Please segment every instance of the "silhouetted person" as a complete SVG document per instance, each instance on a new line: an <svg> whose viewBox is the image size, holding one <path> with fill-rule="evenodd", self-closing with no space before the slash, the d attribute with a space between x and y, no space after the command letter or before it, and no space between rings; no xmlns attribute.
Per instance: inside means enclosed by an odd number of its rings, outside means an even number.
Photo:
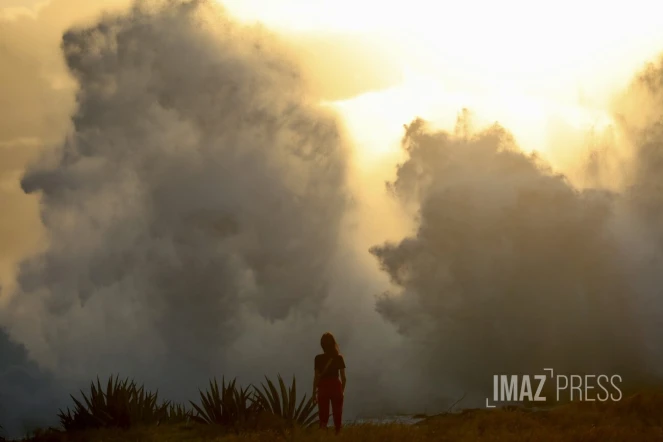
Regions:
<svg viewBox="0 0 663 442"><path fill-rule="evenodd" d="M314 366L315 374L313 384L313 397L317 397L319 416L320 428L327 428L329 417L329 408L331 403L334 424L336 433L341 430L344 393L346 382L344 359L340 352L334 336L328 332L322 335L320 343L324 354L320 354L315 357Z"/></svg>

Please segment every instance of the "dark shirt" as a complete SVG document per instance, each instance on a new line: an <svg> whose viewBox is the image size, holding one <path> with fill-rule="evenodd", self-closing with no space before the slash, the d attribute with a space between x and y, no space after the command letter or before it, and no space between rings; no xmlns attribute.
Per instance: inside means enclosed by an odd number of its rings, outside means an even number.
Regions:
<svg viewBox="0 0 663 442"><path fill-rule="evenodd" d="M315 361L314 365L315 371L320 374L320 379L333 377L338 378L340 374L340 370L346 368L343 356L341 355L336 356L332 356L325 354L320 354L315 357ZM322 372L325 368L331 357L333 359L326 371Z"/></svg>

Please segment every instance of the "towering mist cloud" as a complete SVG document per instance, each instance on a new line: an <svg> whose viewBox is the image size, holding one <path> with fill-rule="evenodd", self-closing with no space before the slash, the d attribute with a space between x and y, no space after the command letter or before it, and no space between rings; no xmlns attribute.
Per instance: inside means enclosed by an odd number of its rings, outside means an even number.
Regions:
<svg viewBox="0 0 663 442"><path fill-rule="evenodd" d="M108 15L87 26L70 29L61 38L61 51L77 86L75 107L59 94L51 100L63 104L60 118L74 108L66 141L47 151L23 174L22 189L40 200L39 210L48 241L43 250L22 261L15 291L3 293L0 322L9 335L1 334L0 411L13 410L1 423L18 431L26 416L35 416L34 396L52 418L74 388L111 372L134 376L174 400L191 399L211 375L240 376L240 383L260 381L263 374L296 373L306 384L319 335L330 328L338 337L349 365L348 418L359 412L419 411L445 408L463 392L470 395L463 405L479 405L495 372L537 372L550 365L558 371L619 373L630 382L661 377L660 216L661 89L662 69L656 65L639 77L618 107L621 117L612 146L593 154L586 170L596 188L579 188L536 157L523 154L505 128L471 129L469 116L463 115L455 132L435 131L419 119L407 126L403 141L406 157L384 195L400 202L416 228L393 242L362 235L374 214L352 183L375 187L367 178L352 176L349 146L340 124L303 71L291 49L264 29L244 27L232 21L214 1L138 1L130 11ZM47 125L9 134L29 146L33 137L59 138ZM616 162L623 186L603 186L612 176Z"/></svg>
<svg viewBox="0 0 663 442"><path fill-rule="evenodd" d="M455 132L435 131L420 119L406 127L403 143L408 159L397 168L397 178L387 186L396 199L417 213L417 231L397 242L388 242L370 249L397 288L385 293L377 302L378 311L404 335L419 355L412 363L419 366L424 378L435 383L450 383L477 397L490 393L492 373L539 373L543 367L553 367L560 373L619 373L627 385L661 381L662 351L658 343L663 332L661 288L661 153L663 149L661 84L663 71L660 63L648 66L615 105L616 124L598 145L589 146L585 158L585 183L612 183L603 187L576 187L536 156L522 153L508 132L498 125L478 131L472 129L470 114L461 115Z"/></svg>
<svg viewBox="0 0 663 442"><path fill-rule="evenodd" d="M520 152L508 132L497 126L472 134L462 129L469 121L465 115L456 133L433 132L420 119L408 126L403 143L410 157L399 167L397 179L391 184L392 192L406 204L413 204L419 213L419 224L415 235L371 249L400 290L381 297L377 310L422 349L420 364L432 379L452 381L471 393L482 387L489 393L493 373L534 373L547 366L563 372L619 373L627 379L650 374L644 366L643 323L636 310L640 296L625 266L632 250L622 248L614 224L619 196L595 189L578 190L536 158Z"/></svg>
<svg viewBox="0 0 663 442"><path fill-rule="evenodd" d="M22 180L26 192L42 192L43 220L51 238L48 252L24 263L18 280L22 291L16 302L19 321L21 312L59 318L39 330L44 346L32 350L60 369L76 371L81 347L103 344L104 361L124 359L128 365L152 363L157 355L196 367L210 348L227 344L243 330L237 319L241 306L248 306L270 320L283 319L294 309L315 314L326 294L326 268L338 241L338 232L345 205L345 144L333 117L307 99L301 75L270 36L257 29L245 29L229 21L220 8L207 1L168 2L155 8L139 2L129 14L107 17L93 27L66 32L62 45L68 65L80 85L73 130L53 165L33 169ZM45 340L75 343L67 354L50 354ZM137 337L152 343L142 356L126 352Z"/></svg>

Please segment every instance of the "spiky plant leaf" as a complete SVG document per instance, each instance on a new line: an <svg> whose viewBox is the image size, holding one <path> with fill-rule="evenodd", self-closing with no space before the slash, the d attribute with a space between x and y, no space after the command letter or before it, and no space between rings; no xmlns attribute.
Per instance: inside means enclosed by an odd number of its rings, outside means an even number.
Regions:
<svg viewBox="0 0 663 442"><path fill-rule="evenodd" d="M296 380L293 374L292 385L290 391L289 397L288 412L288 416L294 416L295 414L296 398Z"/></svg>
<svg viewBox="0 0 663 442"><path fill-rule="evenodd" d="M224 395L227 389L225 382L225 377L223 377L221 391L215 378L209 382L209 388L204 394L202 390L199 390L201 406L195 403L190 401L196 413L192 418L196 422L209 424L219 424L224 425L228 423L227 414L228 410L224 410L223 402L224 402L222 395ZM230 383L229 388L234 387L234 383Z"/></svg>
<svg viewBox="0 0 663 442"><path fill-rule="evenodd" d="M279 374L278 379L279 384L281 397L281 408L283 415L288 419L292 416L288 415L290 398L289 393L283 380Z"/></svg>
<svg viewBox="0 0 663 442"><path fill-rule="evenodd" d="M296 380L294 375L290 389L287 388L285 383L280 375L278 375L279 390L278 391L270 379L266 378L267 385L261 384L262 390L255 387L255 393L258 400L264 408L274 415L280 418L289 426L297 426L308 427L314 425L317 421L317 415L315 412L315 403L312 398L306 400L305 394L297 407L297 401Z"/></svg>
<svg viewBox="0 0 663 442"><path fill-rule="evenodd" d="M261 384L264 394L258 390L257 393L260 396L264 406L267 409L277 416L282 416L280 400L279 399L279 394L271 380L265 376L266 381L268 386Z"/></svg>

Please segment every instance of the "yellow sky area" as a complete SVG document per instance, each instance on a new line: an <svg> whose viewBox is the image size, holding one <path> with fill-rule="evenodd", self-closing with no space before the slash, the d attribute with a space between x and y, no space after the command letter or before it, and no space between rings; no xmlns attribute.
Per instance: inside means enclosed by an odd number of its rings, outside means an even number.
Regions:
<svg viewBox="0 0 663 442"><path fill-rule="evenodd" d="M359 164L369 168L379 158L399 159L398 144L403 132L403 124L408 123L416 116L422 116L438 127L448 129L454 126L460 110L465 107L471 109L477 127L485 127L497 121L514 134L524 151L548 151L550 141L549 132L553 127L558 129L562 127L570 131L585 131L591 128L601 130L607 127L612 121L608 112L599 108L586 107L558 100L539 97L508 89L479 93L456 91L444 87L433 78L420 75L406 75L404 84L379 91L367 93L357 97L331 104L343 115L349 130L358 146Z"/></svg>
<svg viewBox="0 0 663 442"><path fill-rule="evenodd" d="M457 114L463 107L471 108L481 122L490 123L496 120L513 132L524 150L546 150L550 121L562 122L570 129L579 131L593 124L605 125L609 120L608 104L610 95L623 87L644 62L663 50L663 7L650 0L632 0L627 3L592 0L525 1L521 0L468 0L452 2L434 2L427 0L409 0L405 2L377 2L370 0L218 0L237 18L249 21L260 21L277 30L287 31L344 33L368 35L381 49L380 53L362 58L366 50L357 47L357 54L348 55L347 49L338 49L339 55L315 42L304 48L316 80L328 88L327 96L345 96L336 104L361 147L359 155L368 161L392 152L405 124L417 116L434 120L447 127L453 125ZM0 5L8 8L25 7L47 11L48 0L0 0ZM104 7L129 2L125 0L103 0ZM346 95L354 90L370 92L348 99ZM401 74L405 81L393 87L393 79Z"/></svg>
<svg viewBox="0 0 663 442"><path fill-rule="evenodd" d="M490 122L497 120L513 132L524 149L546 151L550 121L562 122L572 130L586 130L593 125L604 126L610 122L608 106L611 96L626 84L645 61L663 51L663 6L649 0L634 0L627 3L590 0L561 0L553 2L471 0L459 2L435 2L416 0L405 2L375 2L371 0L341 0L313 2L306 0L227 0L222 3L237 17L247 20L259 20L273 27L286 30L359 32L373 35L389 48L406 73L404 84L337 103L362 148L359 154L367 159L390 152L401 133L403 124L418 116L437 120L448 126L462 107L469 107L483 120Z"/></svg>

